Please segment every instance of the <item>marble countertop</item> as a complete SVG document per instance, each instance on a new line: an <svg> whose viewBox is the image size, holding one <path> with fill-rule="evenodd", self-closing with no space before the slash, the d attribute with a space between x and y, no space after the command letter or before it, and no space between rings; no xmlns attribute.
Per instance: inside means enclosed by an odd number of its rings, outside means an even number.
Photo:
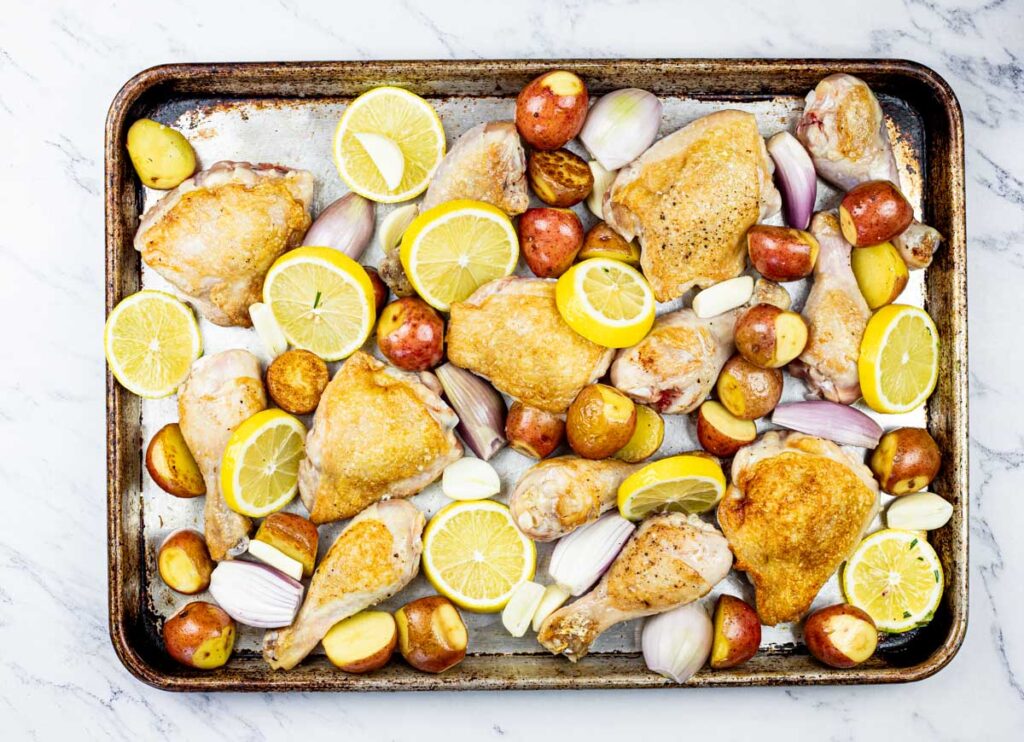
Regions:
<svg viewBox="0 0 1024 742"><path fill-rule="evenodd" d="M327 732L342 739L557 739L581 732L594 739L647 739L718 734L728 739L1008 739L1024 724L1024 499L1024 415L1015 364L1024 362L1018 312L1024 307L1024 4L1019 0L869 0L841 4L767 0L710 3L708 8L662 0L604 0L600 2L527 0L484 8L485 3L374 0L351 8L340 2L285 0L239 4L194 0L95 3L13 0L0 19L0 127L5 145L1 183L5 236L0 236L0 307L8 338L0 371L0 478L5 483L0 531L0 726L6 739L52 739L74 733L89 739L277 739ZM102 132L107 106L122 83L142 68L171 61L525 57L850 56L910 58L931 66L950 82L963 105L966 127L971 333L971 612L966 642L950 666L931 679L907 686L841 688L368 695L173 695L151 689L132 678L116 659L107 634L104 437Z"/></svg>

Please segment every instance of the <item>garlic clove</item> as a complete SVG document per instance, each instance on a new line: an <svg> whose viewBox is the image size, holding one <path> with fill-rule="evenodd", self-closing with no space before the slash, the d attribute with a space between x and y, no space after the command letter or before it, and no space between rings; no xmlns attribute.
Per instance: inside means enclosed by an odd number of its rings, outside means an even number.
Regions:
<svg viewBox="0 0 1024 742"><path fill-rule="evenodd" d="M701 291L693 298L692 307L695 314L700 318L710 318L741 306L748 302L754 292L754 282L752 277L745 275L723 281Z"/></svg>
<svg viewBox="0 0 1024 742"><path fill-rule="evenodd" d="M303 570L303 564L266 542L256 539L249 540L248 552L251 556L276 569L297 581L301 579Z"/></svg>
<svg viewBox="0 0 1024 742"><path fill-rule="evenodd" d="M888 527L909 530L933 530L943 527L951 518L953 511L953 505L938 495L928 492L919 492L898 497L891 503L886 512L886 522Z"/></svg>
<svg viewBox="0 0 1024 742"><path fill-rule="evenodd" d="M395 251L398 247L405 232L417 214L418 210L418 204L410 204L395 208L386 215L380 225L378 239L385 254L389 254Z"/></svg>
<svg viewBox="0 0 1024 742"><path fill-rule="evenodd" d="M603 212L603 203L606 193L611 187L617 175L617 171L606 170L597 160L589 161L588 165L593 175L594 183L591 191L586 200L589 210L599 219L604 219Z"/></svg>
<svg viewBox="0 0 1024 742"><path fill-rule="evenodd" d="M405 167L405 160L403 152L394 140L382 135L373 133L354 133L354 137L359 141L378 170L390 191L395 191L401 183Z"/></svg>
<svg viewBox="0 0 1024 742"><path fill-rule="evenodd" d="M532 618L531 626L534 632L539 631L541 626L545 619L566 602L570 596L570 591L562 585L556 584L552 584L545 587L543 595L536 609Z"/></svg>
<svg viewBox="0 0 1024 742"><path fill-rule="evenodd" d="M288 348L288 343L269 306L260 302L250 305L249 312L254 328L266 351L272 359L284 353Z"/></svg>
<svg viewBox="0 0 1024 742"><path fill-rule="evenodd" d="M520 584L513 593L502 612L502 622L504 626L513 637L522 637L530 626L533 616L545 593L544 587L532 581L527 581Z"/></svg>
<svg viewBox="0 0 1024 742"><path fill-rule="evenodd" d="M500 478L494 467L482 459L467 457L463 457L446 467L442 475L442 491L448 497L454 500L478 500L488 498L500 493Z"/></svg>

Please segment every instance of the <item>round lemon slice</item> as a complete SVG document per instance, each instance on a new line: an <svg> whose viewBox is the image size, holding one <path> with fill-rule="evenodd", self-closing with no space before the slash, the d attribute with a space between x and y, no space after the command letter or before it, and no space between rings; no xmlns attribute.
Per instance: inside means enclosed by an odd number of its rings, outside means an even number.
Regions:
<svg viewBox="0 0 1024 742"><path fill-rule="evenodd" d="M441 311L448 311L452 303L465 300L479 287L490 281L510 275L515 269L519 255L518 237L508 216L501 210L487 203L469 200L456 200L435 206L416 217L404 232L400 250L401 262L410 281L417 292L428 304Z"/></svg>
<svg viewBox="0 0 1024 742"><path fill-rule="evenodd" d="M923 405L936 387L938 373L939 333L931 317L921 308L895 304L880 308L868 321L861 344L858 368L860 385L865 402L875 411L885 413L904 413Z"/></svg>
<svg viewBox="0 0 1024 742"><path fill-rule="evenodd" d="M333 156L340 176L350 189L371 200L386 203L406 201L425 191L445 152L445 136L442 124L434 108L424 99L404 89L395 87L377 87L359 96L347 107L338 124L333 141ZM402 163L393 162L399 151L402 158ZM397 183L387 181L395 174L399 175Z"/></svg>
<svg viewBox="0 0 1024 742"><path fill-rule="evenodd" d="M534 543L515 527L508 506L489 500L455 502L439 511L430 521L424 533L423 546L423 567L425 575L437 591L461 607L475 612L498 612L506 605L519 585L533 577L535 571L536 553Z"/></svg>
<svg viewBox="0 0 1024 742"><path fill-rule="evenodd" d="M173 394L188 375L191 365L202 353L202 340L194 313L187 305L168 293L152 290L143 290L125 298L111 311L104 328L104 348L107 362L114 376L122 386L141 397L158 398Z"/></svg>
<svg viewBox="0 0 1024 742"><path fill-rule="evenodd" d="M841 580L843 592L848 602L870 614L879 630L891 633L901 633L925 624L930 621L941 600L944 584L943 570L938 556L935 551L919 532L896 529L887 529L875 533L864 539L843 568Z"/></svg>
<svg viewBox="0 0 1024 742"><path fill-rule="evenodd" d="M364 344L373 326L376 317L373 288L368 275L363 267L339 251L325 247L301 247L284 254L272 265L265 279L263 290L264 303L269 306L288 342L293 346L311 351L327 361L339 360L347 357Z"/></svg>
<svg viewBox="0 0 1024 742"><path fill-rule="evenodd" d="M221 488L226 503L232 510L249 517L260 518L282 509L292 500L297 490L298 466L304 455L305 426L298 419L278 409L266 409L244 421L232 434L223 454L221 468Z"/></svg>
<svg viewBox="0 0 1024 742"><path fill-rule="evenodd" d="M611 348L629 347L639 342L651 328L655 317L655 301L649 285L640 272L623 262L606 258L592 258L576 264L559 278L556 287L556 301L559 312L568 325L579 334L597 344Z"/></svg>
<svg viewBox="0 0 1024 742"><path fill-rule="evenodd" d="M628 520L637 521L654 512L674 511L689 514L706 512L717 504L725 492L726 480L720 465L713 459L702 455L684 454L666 458L647 465L635 472L623 481L618 490L618 507L621 515Z"/></svg>

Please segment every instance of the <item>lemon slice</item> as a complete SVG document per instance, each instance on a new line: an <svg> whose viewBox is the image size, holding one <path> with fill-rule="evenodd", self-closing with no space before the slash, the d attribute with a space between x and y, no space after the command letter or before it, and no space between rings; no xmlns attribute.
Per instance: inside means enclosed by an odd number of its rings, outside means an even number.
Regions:
<svg viewBox="0 0 1024 742"><path fill-rule="evenodd" d="M875 411L885 413L906 413L922 405L932 393L936 385L938 374L939 334L934 322L924 310L916 307L894 304L879 309L869 320L861 344L858 368L860 385L865 402Z"/></svg>
<svg viewBox="0 0 1024 742"><path fill-rule="evenodd" d="M716 505L724 494L726 482L721 466L713 459L700 455L684 454L663 459L647 465L624 480L618 489L618 507L621 515L628 520L637 521L654 512L674 511L689 514L706 512Z"/></svg>
<svg viewBox="0 0 1024 742"><path fill-rule="evenodd" d="M361 265L337 250L325 247L301 247L284 254L271 266L263 286L264 303L270 306L280 328L291 345L311 351L327 361L340 360L350 355L364 344L372 328L375 318L374 291L368 275Z"/></svg>
<svg viewBox="0 0 1024 742"><path fill-rule="evenodd" d="M377 87L359 96L346 109L336 129L333 144L334 160L340 176L350 189L371 200L386 203L400 202L411 199L424 191L445 153L445 134L437 113L427 101L404 89L393 87ZM403 166L397 183L388 183L378 163L390 174L397 171L398 162L390 144L396 145L402 157Z"/></svg>
<svg viewBox="0 0 1024 742"><path fill-rule="evenodd" d="M298 466L304 455L305 428L298 419L278 409L267 409L253 415L236 428L229 439L221 463L221 488L226 504L234 511L252 518L264 517L285 507L293 498L297 490Z"/></svg>
<svg viewBox="0 0 1024 742"><path fill-rule="evenodd" d="M515 269L519 254L518 240L514 227L506 214L490 204L469 200L455 200L435 206L415 218L404 233L400 250L401 263L415 290L428 304L441 311L448 311L452 303L465 300L479 287L490 281L510 275Z"/></svg>
<svg viewBox="0 0 1024 742"><path fill-rule="evenodd" d="M172 394L188 375L192 362L202 354L203 344L195 316L189 307L168 293L152 290L143 290L125 298L116 306L107 319L104 329L104 347L107 362L114 376L125 388L141 397L158 398Z"/></svg>
<svg viewBox="0 0 1024 742"><path fill-rule="evenodd" d="M843 569L841 581L844 595L849 603L864 610L871 616L879 630L891 633L901 633L928 623L939 605L944 587L943 570L938 556L932 547L918 532L896 529L887 529L874 533L863 540Z"/></svg>
<svg viewBox="0 0 1024 742"><path fill-rule="evenodd" d="M517 529L507 506L490 500L456 502L444 508L433 517L425 530L423 542L423 567L425 575L437 591L461 607L475 612L498 612L505 606L519 585L533 577L535 571L536 553L534 543Z"/></svg>
<svg viewBox="0 0 1024 742"><path fill-rule="evenodd" d="M623 348L637 344L650 330L655 318L655 301L649 285L640 272L623 262L606 258L594 258L577 263L559 278L556 287L556 302L560 313L568 325L579 334L597 344L611 348Z"/></svg>

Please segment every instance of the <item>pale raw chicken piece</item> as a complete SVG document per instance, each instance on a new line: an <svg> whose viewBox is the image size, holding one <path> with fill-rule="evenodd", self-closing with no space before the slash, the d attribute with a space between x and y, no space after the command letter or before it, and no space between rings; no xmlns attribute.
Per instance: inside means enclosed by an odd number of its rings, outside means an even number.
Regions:
<svg viewBox="0 0 1024 742"><path fill-rule="evenodd" d="M782 200L771 179L774 168L752 114L735 110L724 110L702 117L657 142L633 162L621 170L606 195L603 210L607 223L628 240L638 237L642 248L641 265L658 302L680 297L694 284L702 288L739 275L746 265L745 234L749 227L779 211Z"/></svg>
<svg viewBox="0 0 1024 742"><path fill-rule="evenodd" d="M459 418L440 397L440 385L431 373L413 374L387 365L358 350L343 364L325 389L315 413L312 428L306 440L305 457L299 464L299 492L312 521L318 524L351 517L377 500L414 495L438 478L446 466L461 457L463 450L454 433Z"/></svg>
<svg viewBox="0 0 1024 742"><path fill-rule="evenodd" d="M482 285L465 301L452 304L446 339L448 358L453 364L489 379L497 389L531 406L556 414L564 412L582 388L602 376L610 364L614 351L591 342L571 329L560 316L555 299L555 280L511 276Z"/></svg>
<svg viewBox="0 0 1024 742"><path fill-rule="evenodd" d="M566 535L582 525L596 520L600 515L616 506L618 487L638 466L613 459L591 460L573 456L563 456L542 461L526 471L519 480L509 500L509 507L514 521L522 532L535 541L550 541Z"/></svg>
<svg viewBox="0 0 1024 742"><path fill-rule="evenodd" d="M722 533L696 516L679 513L664 513L648 517L628 541L596 588L575 602L551 614L543 623L538 634L538 641L553 654L563 654L574 662L585 656L596 637L615 624L637 618L661 613L702 598L729 573L733 556Z"/></svg>
<svg viewBox="0 0 1024 742"><path fill-rule="evenodd" d="M425 517L415 506L402 499L373 504L357 515L339 535L315 571L304 602L292 625L286 628L267 632L264 637L263 657L273 669L291 669L304 659L336 623L395 595L415 577L419 568Z"/></svg>
<svg viewBox="0 0 1024 742"><path fill-rule="evenodd" d="M810 389L827 400L844 404L852 404L861 396L858 368L860 345L871 312L859 288L850 264L851 246L842 236L838 219L832 212L818 212L811 221L810 230L818 241L820 249L814 269L813 283L801 313L809 326L807 344L797 360L792 363L789 369L794 376L804 379Z"/></svg>
<svg viewBox="0 0 1024 742"><path fill-rule="evenodd" d="M221 458L232 433L245 420L266 408L267 404L258 358L246 350L229 350L200 358L193 363L188 377L178 391L179 425L184 438L203 475L206 486L204 513L204 534L212 559L219 561L233 558L247 550L252 521L228 508L220 488L220 474Z"/></svg>
<svg viewBox="0 0 1024 742"><path fill-rule="evenodd" d="M526 158L515 124L509 121L497 121L477 125L463 134L442 161L432 179L421 206L422 211L442 203L458 199L472 199L492 204L512 216L522 213L527 209L529 202L526 178Z"/></svg>
<svg viewBox="0 0 1024 742"><path fill-rule="evenodd" d="M158 201L143 217L133 243L145 262L189 298L206 318L217 325L252 326L247 307L261 300L263 281L270 266L282 253L299 245L311 222L309 211L313 196L313 179L310 173L272 165L222 161L188 179Z"/></svg>

